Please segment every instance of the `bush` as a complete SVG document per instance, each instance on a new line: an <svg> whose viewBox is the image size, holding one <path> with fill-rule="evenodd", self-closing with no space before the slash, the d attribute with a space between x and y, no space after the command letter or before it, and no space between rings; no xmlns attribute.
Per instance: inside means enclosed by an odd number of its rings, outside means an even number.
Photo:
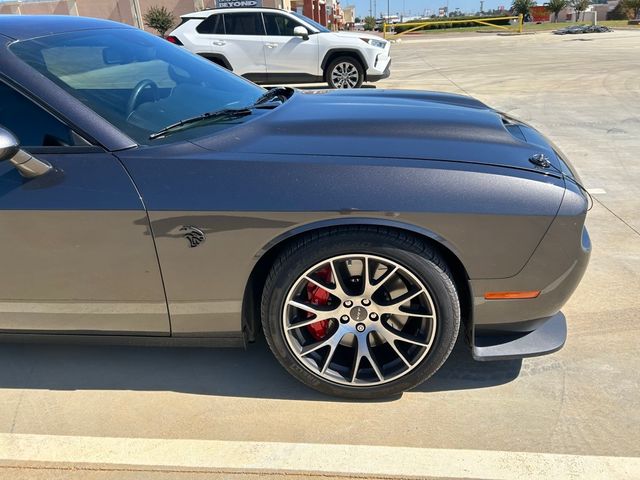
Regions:
<svg viewBox="0 0 640 480"><path fill-rule="evenodd" d="M160 7L152 6L146 12L143 17L144 24L148 27L155 29L163 38L166 33L175 23L175 18L172 13L167 10L164 6Z"/></svg>

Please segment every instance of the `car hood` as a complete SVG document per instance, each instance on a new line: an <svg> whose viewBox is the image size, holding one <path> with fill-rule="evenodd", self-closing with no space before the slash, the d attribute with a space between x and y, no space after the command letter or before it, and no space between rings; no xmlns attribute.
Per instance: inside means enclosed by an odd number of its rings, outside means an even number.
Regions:
<svg viewBox="0 0 640 480"><path fill-rule="evenodd" d="M239 153L385 158L390 159L424 159L484 164L542 171L528 160L534 154L543 153L560 169L559 162L552 147L539 135L528 134L536 131L525 125L504 116L477 100L466 96L433 92L361 89L357 90L326 90L297 92L285 103L268 113L226 130L229 135L215 135L191 141L206 149Z"/></svg>
<svg viewBox="0 0 640 480"><path fill-rule="evenodd" d="M356 32L342 31L333 32L333 34L341 37L356 38L369 39L373 39L382 41L386 41L380 36L369 33L362 31Z"/></svg>

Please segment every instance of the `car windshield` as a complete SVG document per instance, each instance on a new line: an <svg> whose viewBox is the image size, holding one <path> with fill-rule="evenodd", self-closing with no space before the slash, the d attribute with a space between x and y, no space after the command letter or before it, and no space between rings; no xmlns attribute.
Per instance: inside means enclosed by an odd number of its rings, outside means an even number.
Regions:
<svg viewBox="0 0 640 480"><path fill-rule="evenodd" d="M107 29L94 31L84 31L48 36L14 43L11 48L15 55L95 111L140 144L150 144L149 135L173 123L208 112L245 107L253 103L265 93L264 89L162 39L135 29ZM202 135L202 130L185 130L181 138ZM208 128L225 128L220 125ZM246 120L236 118L234 122Z"/></svg>
<svg viewBox="0 0 640 480"><path fill-rule="evenodd" d="M289 12L291 13L298 18L309 24L319 31L323 33L330 32L330 30L326 28L326 27L315 21L303 15L296 12Z"/></svg>

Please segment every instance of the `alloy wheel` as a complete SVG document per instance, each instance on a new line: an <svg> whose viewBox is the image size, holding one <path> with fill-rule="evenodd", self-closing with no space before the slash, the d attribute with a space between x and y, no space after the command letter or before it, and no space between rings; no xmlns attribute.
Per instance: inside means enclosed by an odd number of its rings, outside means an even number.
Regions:
<svg viewBox="0 0 640 480"><path fill-rule="evenodd" d="M359 73L355 65L349 62L340 62L335 65L331 72L331 76L332 84L337 88L354 88L358 85Z"/></svg>
<svg viewBox="0 0 640 480"><path fill-rule="evenodd" d="M372 386L390 382L406 375L419 365L431 349L434 342L438 320L433 300L425 284L407 268L392 260L369 254L352 254L333 257L318 263L303 273L293 284L286 297L282 317L282 325L287 345L300 364L313 373L327 381L350 386Z"/></svg>

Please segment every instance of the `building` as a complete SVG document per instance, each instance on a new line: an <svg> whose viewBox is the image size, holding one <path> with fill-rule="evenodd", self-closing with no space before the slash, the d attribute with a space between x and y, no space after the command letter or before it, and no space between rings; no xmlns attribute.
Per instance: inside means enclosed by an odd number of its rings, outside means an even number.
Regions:
<svg viewBox="0 0 640 480"><path fill-rule="evenodd" d="M355 5L348 5L343 8L343 25L345 30L351 30L355 29L356 8Z"/></svg>
<svg viewBox="0 0 640 480"><path fill-rule="evenodd" d="M14 0L4 1L0 0L0 14L19 14L28 15L47 14L76 15L108 19L143 28L143 15L152 6L166 7L175 17L214 6L215 0Z"/></svg>

